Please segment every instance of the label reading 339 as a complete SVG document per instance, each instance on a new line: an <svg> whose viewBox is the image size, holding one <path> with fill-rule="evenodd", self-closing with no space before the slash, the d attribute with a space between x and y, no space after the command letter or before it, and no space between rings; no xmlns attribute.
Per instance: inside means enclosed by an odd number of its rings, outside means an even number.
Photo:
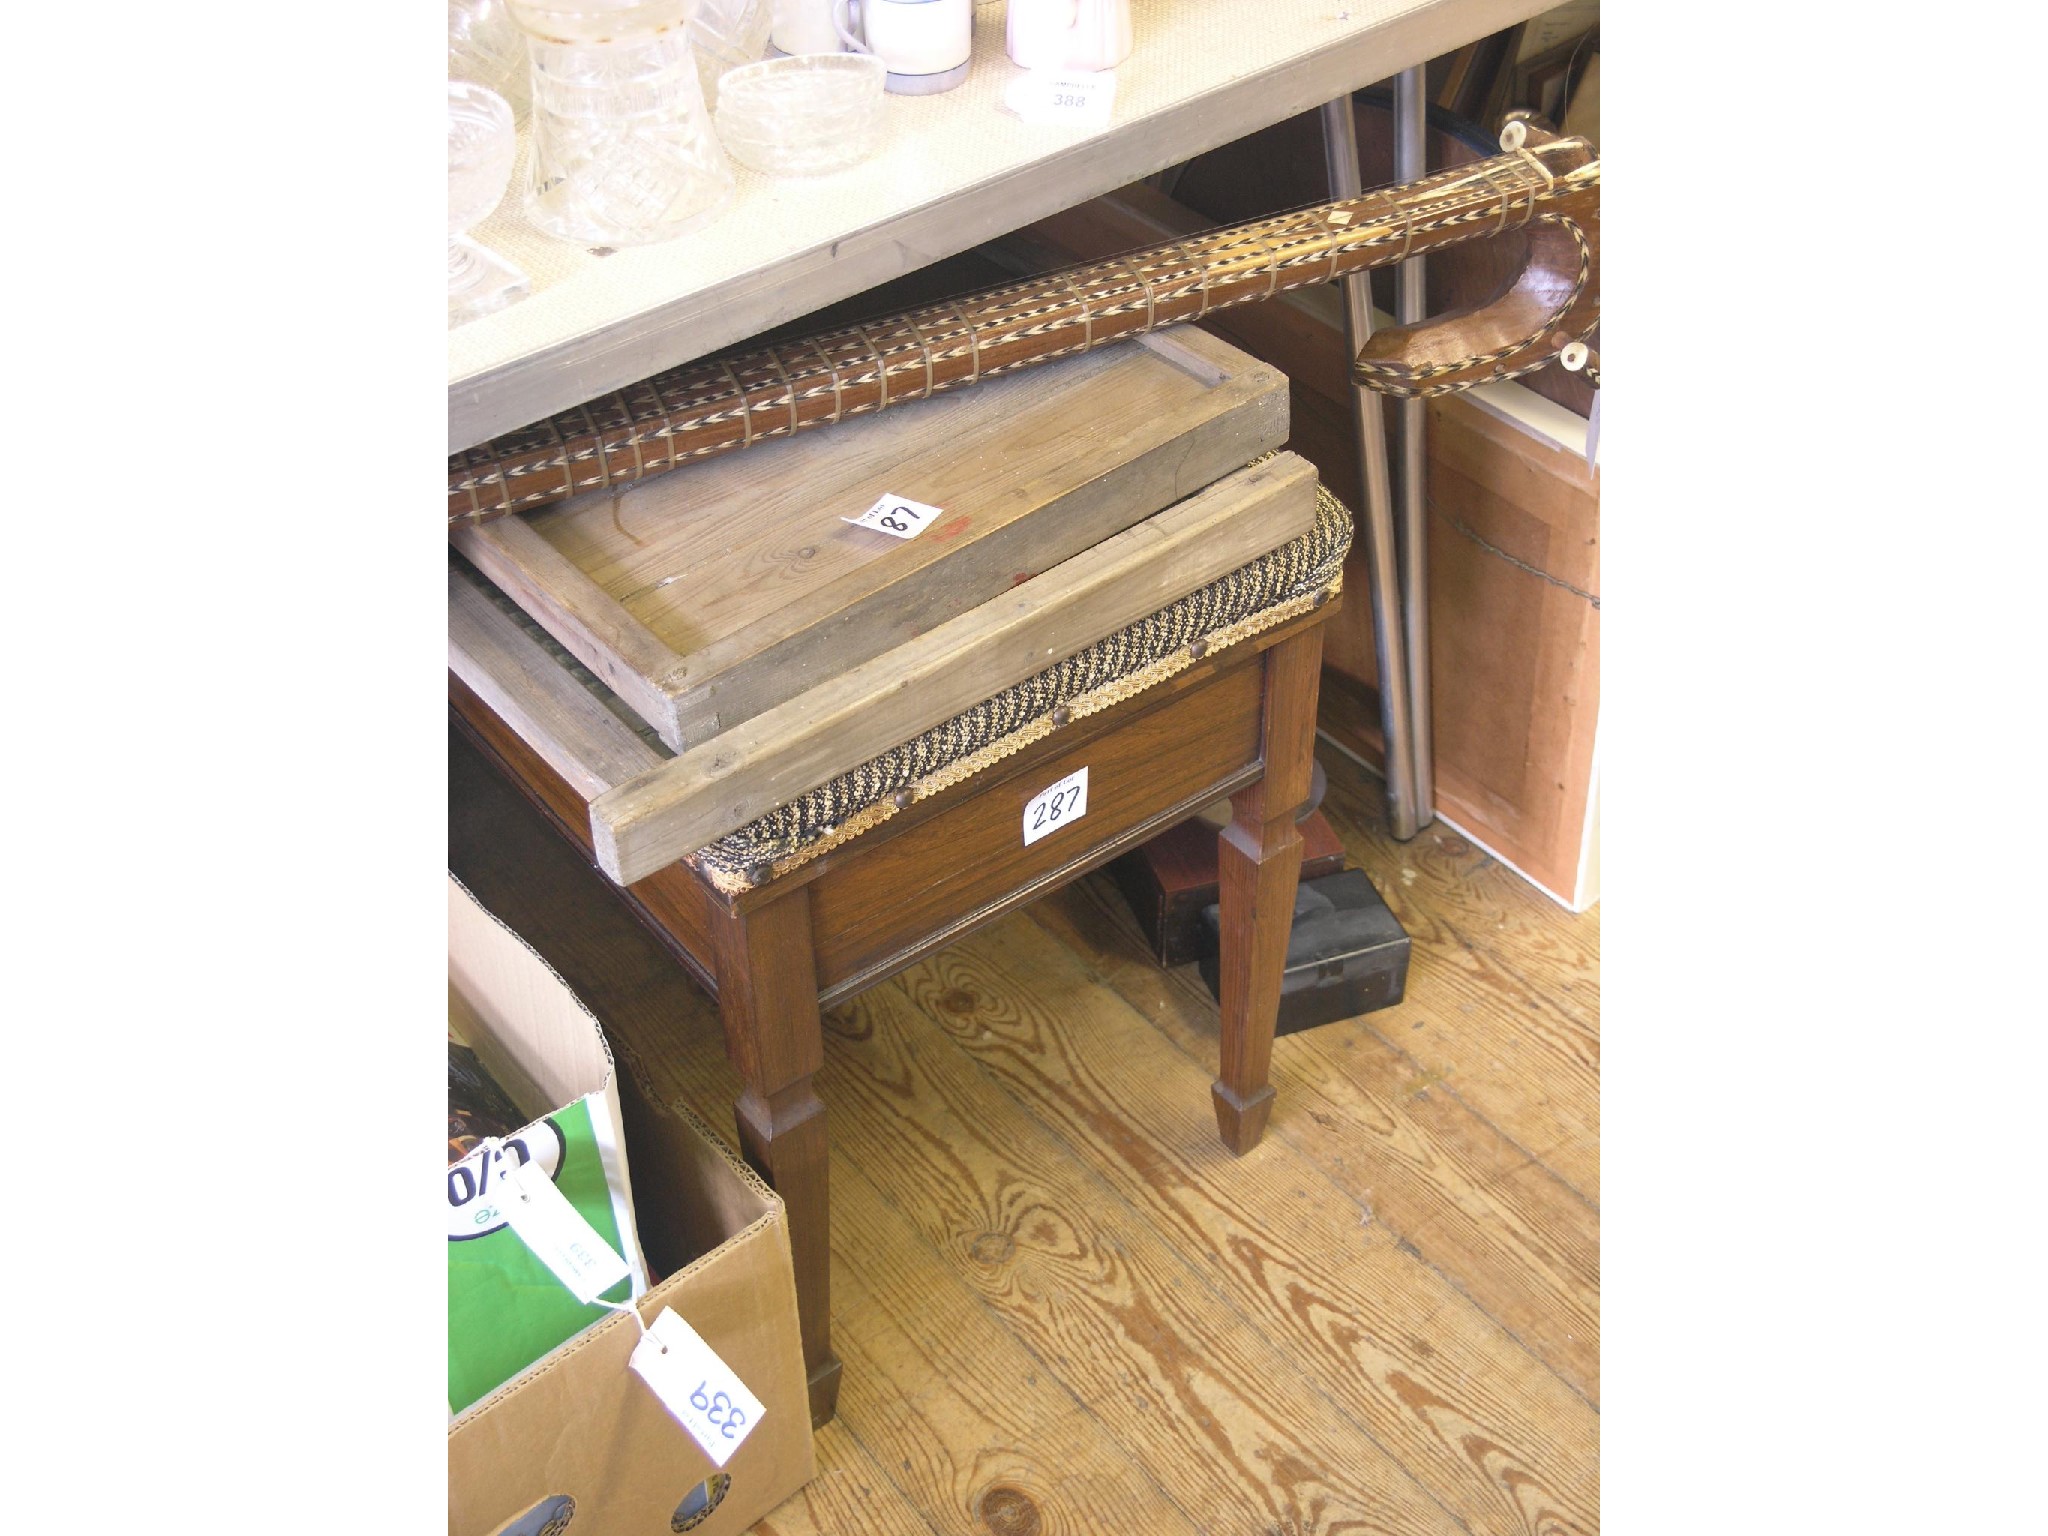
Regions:
<svg viewBox="0 0 2048 1536"><path fill-rule="evenodd" d="M1035 795L1026 804L1023 815L1023 841L1026 846L1084 816L1087 808L1088 769L1084 766Z"/></svg>
<svg viewBox="0 0 2048 1536"><path fill-rule="evenodd" d="M763 1405L699 1334L670 1308L665 1306L632 1351L628 1363L718 1467L722 1467L766 1412Z"/></svg>

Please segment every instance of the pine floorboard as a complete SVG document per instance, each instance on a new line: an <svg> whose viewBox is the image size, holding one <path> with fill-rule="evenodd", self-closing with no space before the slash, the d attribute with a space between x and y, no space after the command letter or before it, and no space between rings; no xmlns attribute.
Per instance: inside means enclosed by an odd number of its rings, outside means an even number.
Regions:
<svg viewBox="0 0 2048 1536"><path fill-rule="evenodd" d="M1326 748L1331 821L1415 941L1406 999L1395 1007L1275 1042L1276 1107L1261 1147L1236 1160L1218 1142L1208 1098L1216 1060L1216 1008L1192 966L1164 973L1150 961L1115 886L1100 873L985 928L826 1014L826 1065L816 1082L831 1119L833 1338L845 1364L838 1417L818 1437L819 1478L754 1528L765 1536L1005 1536L1589 1533L1598 1530L1598 916L1566 913L1454 832L1434 826L1405 846L1387 837L1377 780ZM491 831L473 858L546 891L520 929L593 1003L638 1071L728 1134L737 1090L714 1008L631 923L596 932L613 906L599 879L546 830L551 859ZM451 825L474 833L531 811L498 781L456 763Z"/></svg>

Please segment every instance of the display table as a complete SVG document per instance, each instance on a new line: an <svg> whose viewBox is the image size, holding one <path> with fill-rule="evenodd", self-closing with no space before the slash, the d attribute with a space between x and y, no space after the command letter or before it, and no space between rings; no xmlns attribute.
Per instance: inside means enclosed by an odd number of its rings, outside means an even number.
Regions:
<svg viewBox="0 0 2048 1536"><path fill-rule="evenodd" d="M516 191L474 235L522 265L534 281L530 297L449 334L449 452L458 451L743 339L1387 77L1545 9L1538 0L1132 0L1136 49L1119 71L1114 113L1107 129L1030 126L1001 107L1004 88L1021 73L1004 52L1004 6L984 0L977 8L974 54L967 83L940 96L888 98L883 151L858 167L820 179L768 178L739 167L736 201L703 230L670 243L597 255L542 236L523 222Z"/></svg>

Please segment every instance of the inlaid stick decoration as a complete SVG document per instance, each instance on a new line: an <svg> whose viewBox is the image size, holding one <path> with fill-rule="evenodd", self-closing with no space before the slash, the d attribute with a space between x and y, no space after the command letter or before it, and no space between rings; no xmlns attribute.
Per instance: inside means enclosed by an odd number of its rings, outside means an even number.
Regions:
<svg viewBox="0 0 2048 1536"><path fill-rule="evenodd" d="M448 521L482 520L543 506L592 489L627 485L705 457L885 409L1307 285L1322 283L1444 245L1526 230L1533 253L1529 272L1486 311L1376 336L1356 365L1359 382L1396 395L1436 394L1529 373L1596 326L1599 161L1583 139L1550 139L1477 163L1333 203L1266 218L743 355L692 362L451 457Z"/></svg>

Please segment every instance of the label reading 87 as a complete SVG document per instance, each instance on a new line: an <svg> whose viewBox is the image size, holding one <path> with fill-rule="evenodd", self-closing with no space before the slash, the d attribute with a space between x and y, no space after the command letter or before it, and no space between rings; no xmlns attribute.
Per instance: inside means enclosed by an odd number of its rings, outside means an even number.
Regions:
<svg viewBox="0 0 2048 1536"><path fill-rule="evenodd" d="M1026 846L1084 816L1087 808L1088 769L1084 766L1033 796L1026 804L1023 815L1023 841Z"/></svg>
<svg viewBox="0 0 2048 1536"><path fill-rule="evenodd" d="M883 532L901 539L912 539L941 514L942 509L889 493L858 517L842 517L842 521Z"/></svg>

